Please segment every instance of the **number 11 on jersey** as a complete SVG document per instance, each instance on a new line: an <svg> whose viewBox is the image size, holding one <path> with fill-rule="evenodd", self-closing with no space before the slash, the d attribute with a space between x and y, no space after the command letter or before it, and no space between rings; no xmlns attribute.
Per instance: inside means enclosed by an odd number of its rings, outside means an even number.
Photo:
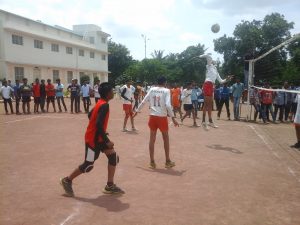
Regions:
<svg viewBox="0 0 300 225"><path fill-rule="evenodd" d="M154 107L161 107L160 102L160 96L153 96L154 102Z"/></svg>

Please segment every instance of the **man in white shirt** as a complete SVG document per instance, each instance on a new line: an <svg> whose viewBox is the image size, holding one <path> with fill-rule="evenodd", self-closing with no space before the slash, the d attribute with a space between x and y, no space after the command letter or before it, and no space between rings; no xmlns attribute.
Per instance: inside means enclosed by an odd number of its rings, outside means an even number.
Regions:
<svg viewBox="0 0 300 225"><path fill-rule="evenodd" d="M192 103L191 97L192 93L192 83L190 82L188 83L187 84L187 88L182 91L181 99L183 104L184 109L186 113L185 114L182 118L181 121L183 124L183 120L188 116L191 116L192 113L193 122L193 126L198 127L197 123L196 122L196 117L194 107Z"/></svg>
<svg viewBox="0 0 300 225"><path fill-rule="evenodd" d="M94 91L95 103L97 103L100 98L99 90L100 80L96 80L94 87Z"/></svg>
<svg viewBox="0 0 300 225"><path fill-rule="evenodd" d="M84 81L84 82L81 88L82 96L85 112L88 113L89 111L90 95L91 88L89 84L88 85L87 81Z"/></svg>
<svg viewBox="0 0 300 225"><path fill-rule="evenodd" d="M158 128L161 132L163 137L165 152L166 159L165 168L171 168L175 166L175 163L171 161L169 154L169 142L168 125L168 121L167 116L173 117L171 118L175 126L179 126L174 116L173 110L171 105L170 90L165 88L166 82L166 77L160 77L157 82L159 86L151 88L141 103L136 111L139 112L145 104L146 102L150 102L150 115L148 125L150 129L149 154L150 152L150 168L155 169L156 165L154 158L154 146L156 138L157 130Z"/></svg>
<svg viewBox="0 0 300 225"><path fill-rule="evenodd" d="M3 85L0 90L1 92L2 98L3 96L5 111L7 115L8 113L7 104L9 104L11 112L11 114L15 113L13 112L13 108L12 103L11 96L14 91L12 87L10 86L8 86L8 84L6 80L4 80L2 84L3 84Z"/></svg>
<svg viewBox="0 0 300 225"><path fill-rule="evenodd" d="M132 127L132 131L137 131L137 130L134 125L134 119L133 115L132 104L134 97L135 88L132 86L132 82L131 80L127 80L126 85L125 84L122 88L121 86L121 96L123 99L123 109L125 113L124 121L123 126L123 132L125 132L129 131L126 127L128 119L129 117L131 122Z"/></svg>
<svg viewBox="0 0 300 225"><path fill-rule="evenodd" d="M220 84L227 82L231 80L233 76L229 76L224 80L221 78L213 61L210 55L206 55L201 55L200 58L205 58L207 59L206 72L206 78L202 88L204 97L204 103L203 112L202 125L205 130L208 130L208 126L207 126L205 118L206 116L206 110L208 113L209 121L208 125L214 128L215 128L219 127L215 125L212 120L212 119L213 97L215 81L218 80Z"/></svg>

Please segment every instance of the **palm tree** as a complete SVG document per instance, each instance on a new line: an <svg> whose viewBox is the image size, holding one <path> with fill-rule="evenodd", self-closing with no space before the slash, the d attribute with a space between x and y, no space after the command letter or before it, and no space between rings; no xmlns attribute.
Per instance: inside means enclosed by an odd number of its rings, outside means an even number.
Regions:
<svg viewBox="0 0 300 225"><path fill-rule="evenodd" d="M164 51L165 50L154 50L153 54L152 52L151 54L152 58L156 59L161 60L165 57L163 57Z"/></svg>

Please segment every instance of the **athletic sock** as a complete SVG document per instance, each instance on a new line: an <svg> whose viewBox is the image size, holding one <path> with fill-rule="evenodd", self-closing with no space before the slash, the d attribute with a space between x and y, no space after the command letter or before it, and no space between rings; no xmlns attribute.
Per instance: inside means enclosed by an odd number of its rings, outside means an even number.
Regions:
<svg viewBox="0 0 300 225"><path fill-rule="evenodd" d="M112 182L107 182L107 186L111 187L114 183Z"/></svg>
<svg viewBox="0 0 300 225"><path fill-rule="evenodd" d="M212 123L213 123L212 119L210 117L209 122Z"/></svg>

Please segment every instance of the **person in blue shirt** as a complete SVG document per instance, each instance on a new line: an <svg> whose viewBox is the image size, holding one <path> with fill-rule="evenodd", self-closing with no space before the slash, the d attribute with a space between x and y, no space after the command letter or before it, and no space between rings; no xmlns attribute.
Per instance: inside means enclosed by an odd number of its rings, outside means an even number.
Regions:
<svg viewBox="0 0 300 225"><path fill-rule="evenodd" d="M285 94L286 93L282 92L279 91L275 93L274 106L275 110L274 111L275 120L277 117L278 109L279 111L279 121L283 122L284 105L285 98Z"/></svg>
<svg viewBox="0 0 300 225"><path fill-rule="evenodd" d="M220 101L220 94L219 93L220 85L217 85L214 90L214 99L216 107L216 111L220 110L219 109Z"/></svg>
<svg viewBox="0 0 300 225"><path fill-rule="evenodd" d="M194 109L195 113L195 117L198 118L197 114L198 110L198 95L200 91L198 86L197 86L195 82L193 82L192 92L191 95L191 99Z"/></svg>
<svg viewBox="0 0 300 225"><path fill-rule="evenodd" d="M242 96L244 89L244 84L240 82L240 78L237 77L236 79L236 83L232 85L232 97L234 105L234 120L239 120L240 114L239 116L240 111L239 113L240 100Z"/></svg>
<svg viewBox="0 0 300 225"><path fill-rule="evenodd" d="M218 119L220 119L220 117L222 110L224 104L225 104L227 113L227 117L229 121L230 119L230 111L229 107L230 93L230 88L228 88L226 83L224 83L222 87L219 88L219 93L218 93L220 97L219 107L217 117L218 115Z"/></svg>
<svg viewBox="0 0 300 225"><path fill-rule="evenodd" d="M19 80L14 81L16 82L15 86L13 87L14 91L14 96L16 104L16 114L19 115L21 114L19 110L20 100L21 102L21 98L20 85L21 87Z"/></svg>
<svg viewBox="0 0 300 225"><path fill-rule="evenodd" d="M67 112L67 108L65 103L64 100L64 92L63 94L64 85L62 84L60 79L58 79L56 80L57 84L55 89L56 93L56 97L58 105L59 111L60 112L62 112L61 105L60 103L61 101L64 108L65 112Z"/></svg>

